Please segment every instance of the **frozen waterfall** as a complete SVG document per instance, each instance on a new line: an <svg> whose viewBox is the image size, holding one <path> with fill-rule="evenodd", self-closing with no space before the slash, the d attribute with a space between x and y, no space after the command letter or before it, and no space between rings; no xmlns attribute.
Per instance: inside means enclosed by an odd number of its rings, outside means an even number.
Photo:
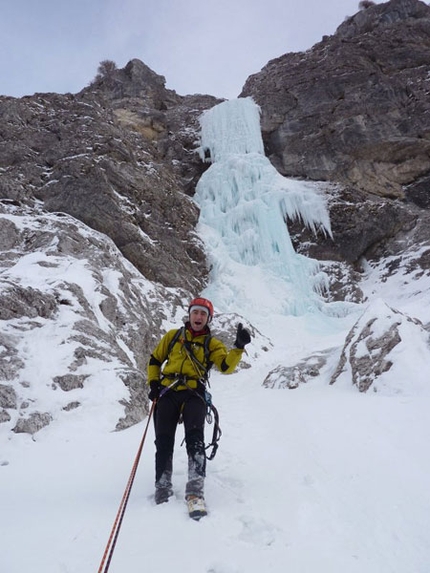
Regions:
<svg viewBox="0 0 430 573"><path fill-rule="evenodd" d="M195 199L200 208L199 233L204 242L211 267L209 284L205 293L222 312L238 312L246 315L248 309L258 308L265 313L279 313L287 315L300 315L318 310L322 304L320 294L324 284L325 275L319 271L318 262L295 252L286 226L286 218L299 219L314 231L319 230L331 236L330 222L323 196L314 184L288 179L280 175L265 156L260 126L260 109L250 97L223 102L204 113L201 118L201 156L203 160L208 156L212 164L197 184Z"/></svg>

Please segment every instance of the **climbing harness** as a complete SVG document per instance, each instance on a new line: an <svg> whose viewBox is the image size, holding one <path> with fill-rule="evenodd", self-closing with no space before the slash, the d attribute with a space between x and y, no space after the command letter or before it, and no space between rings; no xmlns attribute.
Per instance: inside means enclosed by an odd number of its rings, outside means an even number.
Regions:
<svg viewBox="0 0 430 573"><path fill-rule="evenodd" d="M156 400L154 400L149 413L147 422L137 454L132 467L131 473L124 492L111 532L103 557L98 570L98 573L107 573L109 569L110 564L116 544L130 495L132 487L136 474L141 455L148 430L149 424L155 408Z"/></svg>

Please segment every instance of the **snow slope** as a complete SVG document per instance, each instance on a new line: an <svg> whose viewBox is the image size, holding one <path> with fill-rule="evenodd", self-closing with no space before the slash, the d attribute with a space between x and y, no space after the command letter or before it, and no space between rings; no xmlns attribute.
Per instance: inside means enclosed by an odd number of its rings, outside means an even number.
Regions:
<svg viewBox="0 0 430 573"><path fill-rule="evenodd" d="M261 381L273 359L268 355L264 361L227 378L218 373L212 376L213 397L220 412L223 434L216 458L208 464L206 495L210 515L197 524L187 517L183 497L186 478L186 457L179 428L175 458L175 499L162 506L155 506L151 496L153 489L153 435L151 426L109 571L149 571L166 573L174 569L194 573L285 572L327 572L387 573L428 572L430 560L428 537L430 514L428 436L428 396L381 396L327 386L326 380L291 391L262 389ZM119 433L100 432L87 418L57 427L52 425L37 434L34 442L28 435L17 436L2 447L0 474L2 495L1 570L8 573L48 573L97 571L140 442L144 423ZM285 350L294 345L292 338L285 337Z"/></svg>

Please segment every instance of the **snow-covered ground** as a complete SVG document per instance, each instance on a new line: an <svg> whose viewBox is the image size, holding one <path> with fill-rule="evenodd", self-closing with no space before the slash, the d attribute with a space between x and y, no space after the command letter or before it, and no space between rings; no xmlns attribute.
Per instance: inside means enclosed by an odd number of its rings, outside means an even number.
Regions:
<svg viewBox="0 0 430 573"><path fill-rule="evenodd" d="M250 366L228 376L212 372L211 390L223 433L216 458L207 464L206 495L209 515L197 523L188 518L183 497L187 470L185 447L180 447L184 429L179 426L174 461L174 498L159 507L153 503L154 461L154 437L151 423L109 571L115 573L183 571L187 573L424 573L430 572L430 492L429 419L430 391L422 382L415 384L404 359L391 388L388 382L380 392L359 393L353 384L328 384L345 337L366 305L337 316L325 310L306 291L306 300L284 306L277 296L271 296L271 280L277 273L268 264L266 245L261 244L264 261L243 265L227 251L235 241L228 237L228 245L219 243L210 255L217 264L206 294L212 296L219 312L237 311L274 345L263 352L255 339L249 346L246 360ZM111 431L118 416L117 389L106 383L104 394L105 409L94 407L92 417L77 409L32 436L18 433L3 439L0 452L1 526L0 573L82 573L98 571L108 539L147 421L120 432ZM369 267L363 287L370 298L379 298L427 324L430 318L425 302L430 280L424 276L413 284L400 277L381 283L379 271ZM315 351L336 348L320 377L294 390L270 390L261 386L268 373L279 364L293 364ZM423 362L422 347L409 346L409 363ZM291 275L283 277L291 298L300 294ZM319 200L314 200L318 213L313 222L325 224ZM210 217L201 222L208 235L216 237L216 228L209 232ZM308 223L312 221L309 203L301 211ZM290 265L297 277L303 270L298 262ZM280 283L274 284L274 293L279 293ZM248 202L259 203L255 195ZM207 427L208 439L213 427Z"/></svg>
<svg viewBox="0 0 430 573"><path fill-rule="evenodd" d="M152 423L145 443L139 467L110 568L111 573L126 571L149 571L167 573L173 569L192 573L293 572L356 573L428 573L430 561L429 527L430 513L428 436L430 431L428 395L400 395L359 394L355 388L341 389L322 380L295 390L268 390L261 387L262 380L281 353L297 350L293 323L282 348L234 376L211 375L213 397L220 414L223 433L216 458L209 462L205 493L210 515L198 523L189 520L183 498L186 475L186 453L180 445L184 430L179 429L174 464L175 499L158 507L152 501L154 454ZM103 431L89 419L75 419L60 426L53 424L36 434L35 442L27 435L15 436L1 447L0 472L2 504L0 569L6 573L74 573L97 571L140 443L145 423L119 433ZM311 341L311 337L300 339L301 346Z"/></svg>

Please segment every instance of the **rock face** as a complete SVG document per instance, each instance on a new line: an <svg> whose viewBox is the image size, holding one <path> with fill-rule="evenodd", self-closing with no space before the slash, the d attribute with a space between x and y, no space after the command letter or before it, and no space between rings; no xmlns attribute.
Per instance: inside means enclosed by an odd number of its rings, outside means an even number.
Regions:
<svg viewBox="0 0 430 573"><path fill-rule="evenodd" d="M400 232L413 229L417 224L419 217L428 215L412 205L379 197L354 189L337 187L328 190L328 201L333 239L321 236L316 240L312 237L310 232L293 222L287 223L295 244L296 250L319 260L343 261L354 265L364 256L370 257L374 247L388 242Z"/></svg>
<svg viewBox="0 0 430 573"><path fill-rule="evenodd" d="M333 36L326 37L306 53L289 53L271 61L259 72L246 80L241 96L251 96L261 106L263 135L268 155L280 172L286 176L341 182L354 188L391 198L402 198L405 194L404 186L410 186L405 193L418 202L428 204L430 169L430 101L428 95L430 88L430 7L417 0L393 0L364 9L341 24Z"/></svg>
<svg viewBox="0 0 430 573"><path fill-rule="evenodd" d="M297 389L301 384L305 384L320 376L327 363L327 352L320 352L308 357L293 366L289 366L279 365L269 372L263 383L264 388L277 389Z"/></svg>
<svg viewBox="0 0 430 573"><path fill-rule="evenodd" d="M331 298L340 299L346 295L335 277L341 272L350 274L352 284L358 285L362 258L376 260L387 254L402 256L401 236L407 243L415 238L423 245L430 246L430 234L424 230L429 225L430 187L430 75L430 7L417 0L392 0L360 11L340 25L334 35L326 37L307 52L286 54L270 62L258 73L248 78L240 96L251 96L261 108L261 124L267 154L279 171L286 176L327 181L335 184L326 190L333 237L314 237L299 224L288 220L288 227L297 251L321 260L337 261L342 267L330 266ZM352 287L350 294L353 300L360 300L359 290ZM427 266L424 260L416 263L426 270Z"/></svg>
<svg viewBox="0 0 430 573"><path fill-rule="evenodd" d="M138 60L133 60L122 70L115 70L107 77L102 77L77 95L40 94L20 99L0 98L1 141L0 146L1 196L30 206L40 200L47 211L68 213L92 228L109 236L125 256L148 279L172 287L185 287L197 293L202 287L206 272L201 244L194 231L199 212L185 191L204 168L195 151L198 144L198 117L203 110L218 101L208 96L181 97L164 87L165 80Z"/></svg>
<svg viewBox="0 0 430 573"><path fill-rule="evenodd" d="M103 388L115 389L118 402L115 419L109 421L111 428L124 428L141 420L147 412L146 365L149 354L159 335L166 315L171 316L187 302L186 291L168 289L148 281L124 258L111 240L68 215L39 212L3 200L0 204L0 228L10 230L6 242L0 241L0 421L9 424L14 433L34 433L72 410L95 407L88 403L88 393L99 392L99 419L103 421L106 409Z"/></svg>

